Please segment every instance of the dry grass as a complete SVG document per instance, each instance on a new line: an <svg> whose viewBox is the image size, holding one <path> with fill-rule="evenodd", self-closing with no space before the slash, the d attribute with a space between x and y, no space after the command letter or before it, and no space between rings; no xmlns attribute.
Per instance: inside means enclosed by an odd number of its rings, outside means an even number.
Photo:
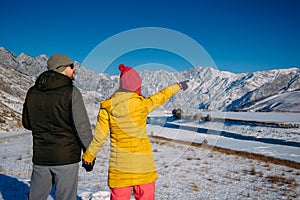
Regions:
<svg viewBox="0 0 300 200"><path fill-rule="evenodd" d="M294 188L298 187L299 185L296 181L294 177L290 177L288 178L281 176L273 175L269 175L265 177L267 178L267 180L271 183L280 185L284 185L286 184L292 186Z"/></svg>
<svg viewBox="0 0 300 200"><path fill-rule="evenodd" d="M200 191L200 187L197 183L193 183L192 187L193 191L198 192Z"/></svg>
<svg viewBox="0 0 300 200"><path fill-rule="evenodd" d="M254 167L253 166L249 172L250 175L256 175L257 172L256 171Z"/></svg>
<svg viewBox="0 0 300 200"><path fill-rule="evenodd" d="M193 158L192 157L188 157L185 159L189 160L193 160Z"/></svg>

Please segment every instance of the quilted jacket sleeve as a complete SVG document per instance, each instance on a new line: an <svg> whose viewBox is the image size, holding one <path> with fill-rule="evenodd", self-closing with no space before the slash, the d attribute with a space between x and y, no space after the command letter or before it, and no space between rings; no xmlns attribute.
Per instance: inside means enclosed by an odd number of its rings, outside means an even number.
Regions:
<svg viewBox="0 0 300 200"><path fill-rule="evenodd" d="M83 146L84 152L86 149L89 145L93 137L91 127L88 116L83 100L82 96L79 90L75 87L73 88L72 101L72 111L75 128L77 132L81 142Z"/></svg>
<svg viewBox="0 0 300 200"><path fill-rule="evenodd" d="M99 111L96 125L93 139L87 150L83 155L82 157L84 160L88 162L92 162L96 156L99 151L100 151L102 147L105 143L107 139L109 130L109 116L106 110L104 109L100 109Z"/></svg>
<svg viewBox="0 0 300 200"><path fill-rule="evenodd" d="M156 109L160 106L162 105L170 98L175 94L180 91L180 86L176 83L163 89L157 93L147 98L147 102L148 110L149 113Z"/></svg>

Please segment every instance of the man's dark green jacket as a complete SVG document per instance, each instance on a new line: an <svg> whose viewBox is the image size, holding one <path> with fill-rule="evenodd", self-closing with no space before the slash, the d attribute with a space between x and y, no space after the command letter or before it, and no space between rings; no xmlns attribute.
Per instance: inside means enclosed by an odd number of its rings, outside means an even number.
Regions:
<svg viewBox="0 0 300 200"><path fill-rule="evenodd" d="M93 137L89 120L80 91L73 85L73 81L68 77L60 73L50 70L42 73L37 79L34 86L33 86L28 90L23 107L22 118L22 124L27 129L32 130L33 140L33 163L39 165L63 165L75 163L80 161L81 153L82 148L85 151Z"/></svg>

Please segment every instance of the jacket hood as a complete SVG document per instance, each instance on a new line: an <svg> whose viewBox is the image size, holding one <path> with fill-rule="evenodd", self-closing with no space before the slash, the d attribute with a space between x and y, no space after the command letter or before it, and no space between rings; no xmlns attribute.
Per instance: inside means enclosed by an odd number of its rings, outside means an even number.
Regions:
<svg viewBox="0 0 300 200"><path fill-rule="evenodd" d="M43 72L37 79L35 83L35 87L39 90L44 91L50 90L62 87L68 85L72 85L72 79L60 73L50 70Z"/></svg>
<svg viewBox="0 0 300 200"><path fill-rule="evenodd" d="M106 109L112 115L116 117L120 117L126 115L128 115L129 110L130 100L134 98L142 98L142 96L134 92L117 92L109 99L105 100L101 102L101 108Z"/></svg>

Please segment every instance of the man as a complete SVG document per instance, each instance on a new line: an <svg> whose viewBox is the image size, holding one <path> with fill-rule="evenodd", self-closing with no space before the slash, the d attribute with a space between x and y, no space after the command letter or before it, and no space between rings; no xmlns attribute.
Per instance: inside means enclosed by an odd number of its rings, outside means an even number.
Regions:
<svg viewBox="0 0 300 200"><path fill-rule="evenodd" d="M146 129L146 122L148 114L162 105L170 98L182 89L185 90L188 88L187 81L183 81L178 83L173 84L154 94L147 98L143 96L141 90L142 80L138 73L132 68L123 64L119 65L120 75L120 89L108 99L101 102L98 118L93 139L87 150L83 155L83 163L87 164L91 164L106 141L110 131L111 149L109 167L108 180L108 184L110 188L111 200L130 200L132 192L136 200L153 200L155 196L155 181L158 177L151 146Z"/></svg>
<svg viewBox="0 0 300 200"><path fill-rule="evenodd" d="M92 133L90 124L80 91L73 84L76 68L68 56L60 54L54 54L48 59L47 63L48 71L43 72L37 79L34 85L28 90L23 108L22 117L23 126L27 129L32 130L33 140L33 167L29 195L29 200L46 200L53 185L55 185L55 191L56 199L65 200L75 200L77 192L79 164L81 157L81 150L85 151L92 139ZM93 169L90 164L86 170L89 171Z"/></svg>

